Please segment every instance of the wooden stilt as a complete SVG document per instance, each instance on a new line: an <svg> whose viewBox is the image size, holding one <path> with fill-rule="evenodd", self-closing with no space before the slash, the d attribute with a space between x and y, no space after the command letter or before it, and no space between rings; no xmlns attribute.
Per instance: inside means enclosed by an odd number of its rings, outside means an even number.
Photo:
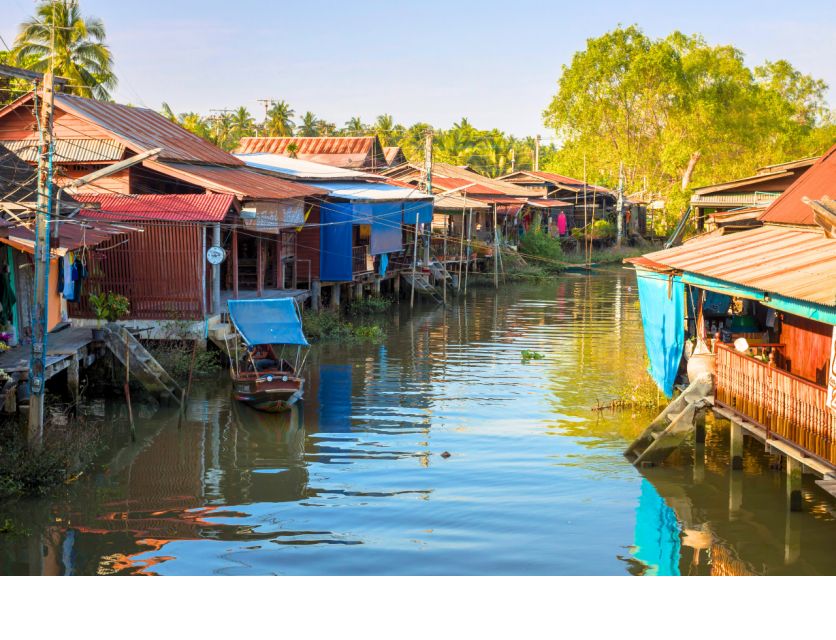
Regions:
<svg viewBox="0 0 836 640"><path fill-rule="evenodd" d="M695 443L704 445L706 436L706 410L704 409L697 412L695 416Z"/></svg>
<svg viewBox="0 0 836 640"><path fill-rule="evenodd" d="M341 284L336 283L332 286L331 303L330 301L331 307L335 312L339 312L340 308L341 300Z"/></svg>
<svg viewBox="0 0 836 640"><path fill-rule="evenodd" d="M730 460L732 470L743 470L743 429L741 425L733 421L730 424Z"/></svg>
<svg viewBox="0 0 836 640"><path fill-rule="evenodd" d="M321 282L317 280L312 283L311 294L311 307L313 311L319 311L321 307Z"/></svg>

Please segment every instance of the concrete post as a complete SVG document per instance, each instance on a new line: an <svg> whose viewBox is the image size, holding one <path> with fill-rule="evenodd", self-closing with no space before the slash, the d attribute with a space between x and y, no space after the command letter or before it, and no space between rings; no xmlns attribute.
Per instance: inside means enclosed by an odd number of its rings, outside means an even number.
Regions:
<svg viewBox="0 0 836 640"><path fill-rule="evenodd" d="M701 409L696 412L694 421L695 427L695 444L704 444L706 436L706 409Z"/></svg>
<svg viewBox="0 0 836 640"><path fill-rule="evenodd" d="M787 456L786 461L786 474L787 502L789 510L796 512L802 510L802 496L801 492L802 484L802 463L799 461Z"/></svg>
<svg viewBox="0 0 836 640"><path fill-rule="evenodd" d="M730 458L732 470L743 470L743 430L742 426L734 422L731 422L730 427Z"/></svg>
<svg viewBox="0 0 836 640"><path fill-rule="evenodd" d="M320 311L321 307L321 283L318 279L312 283L311 292L311 309L316 312Z"/></svg>
<svg viewBox="0 0 836 640"><path fill-rule="evenodd" d="M334 311L339 312L340 308L341 298L341 286L338 282L332 286L331 307Z"/></svg>
<svg viewBox="0 0 836 640"><path fill-rule="evenodd" d="M743 474L735 473L729 474L729 520L736 520L742 507L743 497Z"/></svg>
<svg viewBox="0 0 836 640"><path fill-rule="evenodd" d="M395 299L400 299L400 274L396 273L392 280L393 291Z"/></svg>
<svg viewBox="0 0 836 640"><path fill-rule="evenodd" d="M374 296L379 297L381 293L381 279L379 276L375 276L374 283Z"/></svg>
<svg viewBox="0 0 836 640"><path fill-rule="evenodd" d="M356 283L354 286L355 294L355 298L358 300L362 300L364 291L363 290L363 284L361 283Z"/></svg>
<svg viewBox="0 0 836 640"><path fill-rule="evenodd" d="M77 406L79 400L80 378L80 364L78 356L72 357L72 359L68 368L67 375L68 386L72 396L74 406Z"/></svg>

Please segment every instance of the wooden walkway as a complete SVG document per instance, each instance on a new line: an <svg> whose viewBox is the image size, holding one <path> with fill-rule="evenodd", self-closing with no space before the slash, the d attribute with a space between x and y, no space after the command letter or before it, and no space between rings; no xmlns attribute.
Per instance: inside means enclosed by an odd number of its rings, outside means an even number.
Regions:
<svg viewBox="0 0 836 640"><path fill-rule="evenodd" d="M93 343L91 328L78 328L68 327L61 330L49 333L46 361L45 379L48 379L70 366L74 360L79 360L83 366L89 366L96 358L97 352L103 348L102 343ZM22 381L28 378L30 351L31 347L27 344L14 347L0 353L0 368L10 375L17 374Z"/></svg>

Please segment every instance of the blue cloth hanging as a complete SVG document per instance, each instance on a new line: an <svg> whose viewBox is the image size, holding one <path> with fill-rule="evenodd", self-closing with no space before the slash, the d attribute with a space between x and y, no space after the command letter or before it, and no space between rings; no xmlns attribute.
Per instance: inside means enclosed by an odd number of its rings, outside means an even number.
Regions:
<svg viewBox="0 0 836 640"><path fill-rule="evenodd" d="M654 272L637 269L637 278L646 350L650 362L649 367L650 375L667 397L671 397L684 346L684 321L685 301L684 284L679 276L668 276Z"/></svg>

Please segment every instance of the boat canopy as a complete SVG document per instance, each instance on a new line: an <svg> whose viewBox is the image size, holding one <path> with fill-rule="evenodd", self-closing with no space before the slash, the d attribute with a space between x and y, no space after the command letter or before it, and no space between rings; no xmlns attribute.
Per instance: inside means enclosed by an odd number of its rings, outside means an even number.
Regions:
<svg viewBox="0 0 836 640"><path fill-rule="evenodd" d="M262 344L280 344L309 346L302 328L301 318L295 301L292 297L278 299L230 300L228 306L231 319L234 325L243 338L246 344L250 346Z"/></svg>

